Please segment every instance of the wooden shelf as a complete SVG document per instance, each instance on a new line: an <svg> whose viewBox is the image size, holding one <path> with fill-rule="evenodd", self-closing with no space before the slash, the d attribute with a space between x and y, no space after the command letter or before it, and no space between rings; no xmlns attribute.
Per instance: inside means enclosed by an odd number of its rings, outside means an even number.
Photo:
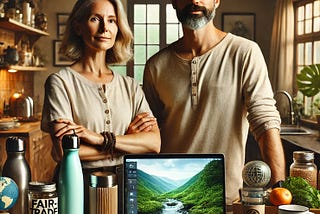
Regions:
<svg viewBox="0 0 320 214"><path fill-rule="evenodd" d="M42 67L28 66L23 66L13 65L11 66L0 66L0 69L7 69L5 70L13 69L19 71L46 71L47 69L46 67Z"/></svg>
<svg viewBox="0 0 320 214"><path fill-rule="evenodd" d="M21 41L22 37L27 36L30 43L30 47L33 47L34 43L42 36L49 36L49 33L46 32L32 27L19 22L13 19L9 18L0 18L0 29L4 29L5 30L14 32L14 45L16 45ZM7 66L1 66L0 64L0 69L4 69L6 70L13 69L19 71L44 71L48 70L44 67L26 66L13 65Z"/></svg>
<svg viewBox="0 0 320 214"><path fill-rule="evenodd" d="M49 36L49 33L46 32L29 26L14 20L15 19L7 18L0 18L0 27L3 28L17 32L22 32L30 35L37 36Z"/></svg>

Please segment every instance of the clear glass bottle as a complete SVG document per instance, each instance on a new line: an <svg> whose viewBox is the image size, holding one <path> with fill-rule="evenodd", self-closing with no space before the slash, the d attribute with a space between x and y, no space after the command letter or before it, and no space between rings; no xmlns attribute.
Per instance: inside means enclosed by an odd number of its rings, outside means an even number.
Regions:
<svg viewBox="0 0 320 214"><path fill-rule="evenodd" d="M58 195L56 191L56 184L54 183L34 182L30 182L29 184L28 201L28 212L29 214L40 213L47 213L58 214Z"/></svg>
<svg viewBox="0 0 320 214"><path fill-rule="evenodd" d="M290 176L295 177L301 177L305 179L309 182L309 184L316 188L317 188L317 180L318 172L317 167L314 163L314 153L310 151L294 151L293 154L293 162L290 167Z"/></svg>

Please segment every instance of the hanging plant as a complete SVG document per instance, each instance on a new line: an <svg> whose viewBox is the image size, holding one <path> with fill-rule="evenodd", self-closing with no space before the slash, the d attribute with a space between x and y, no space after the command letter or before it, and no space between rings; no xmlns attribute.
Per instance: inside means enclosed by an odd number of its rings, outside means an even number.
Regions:
<svg viewBox="0 0 320 214"><path fill-rule="evenodd" d="M312 97L319 93L320 91L320 64L313 64L311 65L305 66L297 76L297 85L302 94L308 97Z"/></svg>

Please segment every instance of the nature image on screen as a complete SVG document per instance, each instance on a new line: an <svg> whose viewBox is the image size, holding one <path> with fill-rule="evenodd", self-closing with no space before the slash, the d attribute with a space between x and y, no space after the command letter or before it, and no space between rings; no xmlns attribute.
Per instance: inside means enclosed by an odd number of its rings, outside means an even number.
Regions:
<svg viewBox="0 0 320 214"><path fill-rule="evenodd" d="M224 201L224 193L223 189L224 183L223 166L219 161L210 159L205 160L185 159L165 159L160 163L150 164L151 159L141 160L137 163L137 169L138 213L145 214L186 213L212 213L216 214L223 213ZM142 162L147 160L148 164Z"/></svg>

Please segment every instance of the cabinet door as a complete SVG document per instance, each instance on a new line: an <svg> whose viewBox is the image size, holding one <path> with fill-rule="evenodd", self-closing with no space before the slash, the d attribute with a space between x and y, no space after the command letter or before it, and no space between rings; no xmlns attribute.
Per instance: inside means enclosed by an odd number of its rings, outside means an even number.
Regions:
<svg viewBox="0 0 320 214"><path fill-rule="evenodd" d="M52 146L51 139L50 135L41 131L38 131L40 132L35 134L31 136L29 140L30 144L29 157L29 162L31 170L32 178L33 181L43 181L47 182L52 181L53 176L56 163L52 158L51 155L51 150Z"/></svg>
<svg viewBox="0 0 320 214"><path fill-rule="evenodd" d="M0 175L2 175L2 169L4 164L7 157L6 152L6 139L1 137L0 140Z"/></svg>

